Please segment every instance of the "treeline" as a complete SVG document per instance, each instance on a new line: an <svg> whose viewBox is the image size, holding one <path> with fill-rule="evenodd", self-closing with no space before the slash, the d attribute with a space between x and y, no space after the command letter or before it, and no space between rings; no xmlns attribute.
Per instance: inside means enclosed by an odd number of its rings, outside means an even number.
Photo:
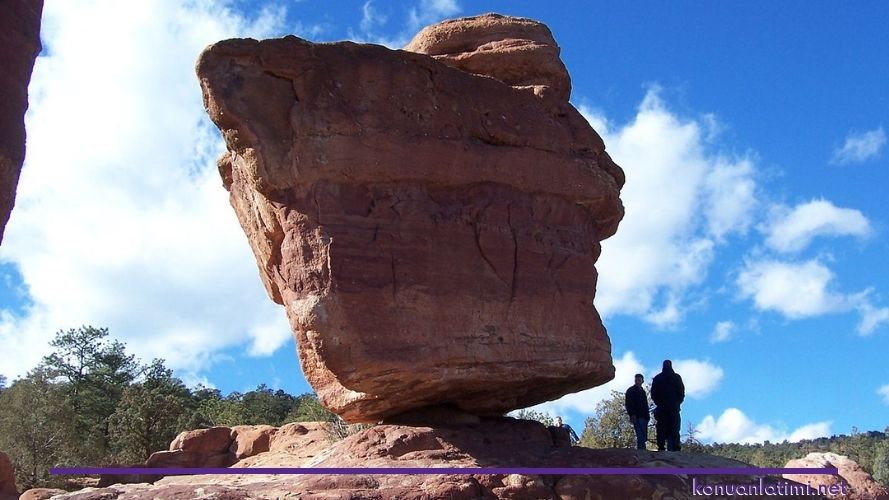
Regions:
<svg viewBox="0 0 889 500"><path fill-rule="evenodd" d="M846 456L857 463L863 469L872 475L879 482L889 489L889 426L883 432L875 431L861 432L853 428L852 435L839 435L795 442L770 443L768 440L761 444L714 444L698 445L697 449L701 452L739 460L761 467L783 467L789 460L801 458L812 452L830 452Z"/></svg>
<svg viewBox="0 0 889 500"><path fill-rule="evenodd" d="M693 425L688 425L683 436L682 452L702 453L730 458L761 467L784 467L789 460L802 458L812 452L831 452L846 456L857 463L885 487L889 488L889 426L883 431L858 432L854 427L851 434L791 442L752 444L703 444L697 438L698 433ZM599 402L593 415L586 419L579 445L594 448L635 448L635 433L624 409L624 394L613 390L609 398ZM655 430L653 418L649 425L649 449L654 449ZM548 416L533 412L524 412L525 418L532 418L547 423ZM651 392L646 385L646 392Z"/></svg>
<svg viewBox="0 0 889 500"><path fill-rule="evenodd" d="M0 450L5 451L14 462L19 486L28 488L58 484L48 473L49 467L98 466L141 463L155 451L166 449L180 431L219 425L266 424L277 426L296 421L333 421L336 417L319 404L314 394L291 395L281 390L274 391L263 384L247 393L233 392L224 396L219 390L200 386L190 389L166 367L162 358L145 365L126 352L124 344L110 339L108 329L86 326L57 333L51 344L53 351L25 376L7 385L5 378L0 377Z"/></svg>

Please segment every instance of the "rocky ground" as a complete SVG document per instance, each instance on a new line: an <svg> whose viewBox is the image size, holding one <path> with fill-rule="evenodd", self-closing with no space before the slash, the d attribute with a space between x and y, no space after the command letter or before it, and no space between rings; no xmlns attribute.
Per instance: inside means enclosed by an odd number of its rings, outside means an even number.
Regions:
<svg viewBox="0 0 889 500"><path fill-rule="evenodd" d="M503 418L485 418L477 420L431 426L385 424L366 429L343 440L330 443L322 424L290 424L266 433L269 437L267 450L239 460L232 467L408 468L455 467L510 468L602 468L726 468L749 467L745 464L720 457L678 452L654 452L619 449L596 450L568 445L565 434L536 422ZM56 495L50 498L86 500L176 498L264 499L289 498L318 499L608 499L692 498L695 484L722 484L759 480L753 476L634 475L613 476L595 475L486 473L482 474L424 474L411 475L352 474L348 475L259 475L249 474L176 476L159 479L153 483L115 484ZM198 435L180 436L170 447L179 452L188 451L206 457L219 456L222 444L228 444L230 453L243 448L246 440L219 439L223 432L202 432ZM783 478L767 477L768 484L786 483Z"/></svg>

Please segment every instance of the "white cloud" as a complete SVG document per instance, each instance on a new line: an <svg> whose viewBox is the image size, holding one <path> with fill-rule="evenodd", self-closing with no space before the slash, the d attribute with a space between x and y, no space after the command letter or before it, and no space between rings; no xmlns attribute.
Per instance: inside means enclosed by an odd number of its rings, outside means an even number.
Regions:
<svg viewBox="0 0 889 500"><path fill-rule="evenodd" d="M865 336L871 334L884 323L889 323L889 307L880 308L876 308L869 303L864 302L857 307L862 318L857 326L858 333Z"/></svg>
<svg viewBox="0 0 889 500"><path fill-rule="evenodd" d="M731 321L721 321L716 324L709 340L713 343L725 342L731 339L734 333L737 329L737 326Z"/></svg>
<svg viewBox="0 0 889 500"><path fill-rule="evenodd" d="M420 0L419 4L408 11L408 28L415 31L429 24L440 21L444 18L457 14L461 9L456 0Z"/></svg>
<svg viewBox="0 0 889 500"><path fill-rule="evenodd" d="M834 150L831 163L839 165L843 165L853 163L860 163L879 156L887 141L885 132L882 127L876 129L858 134L849 134L846 138L843 146Z"/></svg>
<svg viewBox="0 0 889 500"><path fill-rule="evenodd" d="M362 12L361 29L366 33L371 32L375 27L384 25L387 21L387 17L379 12L373 5L373 1L369 0L362 5Z"/></svg>
<svg viewBox="0 0 889 500"><path fill-rule="evenodd" d="M848 236L867 237L871 232L871 227L867 218L859 210L837 207L827 200L819 199L798 205L792 209L782 206L775 207L767 230L766 243L769 247L780 252L797 252L806 248L816 236Z"/></svg>
<svg viewBox="0 0 889 500"><path fill-rule="evenodd" d="M613 362L615 369L615 378L604 385L567 395L557 400L544 403L532 407L533 410L556 415L564 414L569 411L577 411L583 414L589 415L593 414L598 403L611 397L611 391L615 390L624 393L634 382L635 373L646 373L645 369L632 351L626 351L620 359L615 358Z"/></svg>
<svg viewBox="0 0 889 500"><path fill-rule="evenodd" d="M699 440L709 442L750 444L767 442L778 443L785 441L796 442L805 439L811 439L830 435L831 422L818 422L804 425L790 432L765 424L758 424L737 408L727 408L717 419L708 414L697 427Z"/></svg>
<svg viewBox="0 0 889 500"><path fill-rule="evenodd" d="M883 400L885 404L889 405L889 384L886 384L878 389L877 392L878 395L882 396Z"/></svg>
<svg viewBox="0 0 889 500"><path fill-rule="evenodd" d="M37 59L31 83L31 104L27 115L28 153L1 256L18 266L33 303L18 317L7 311L0 312L0 344L4 345L3 374L18 375L31 368L47 350L47 340L58 330L88 324L106 326L141 358L165 357L170 366L199 379L197 372L216 362L222 349L243 344L254 355L268 354L288 341L290 335L282 309L271 302L262 288L253 258L216 172L215 161L224 144L206 117L193 65L205 45L234 36L268 37L281 30L286 16L282 8L265 8L252 20L234 13L226 0L182 3L174 0L149 0L133 3L106 0L90 2L48 2L44 11L43 39L48 54Z"/></svg>
<svg viewBox="0 0 889 500"><path fill-rule="evenodd" d="M741 297L752 299L757 310L778 312L789 319L800 319L853 310L857 310L861 317L856 330L862 336L870 335L883 324L889 322L889 308L877 308L870 301L871 288L851 295L833 291L834 273L822 263L816 259L800 262L785 262L768 259L756 261L748 261L736 280Z"/></svg>
<svg viewBox="0 0 889 500"><path fill-rule="evenodd" d="M381 45L394 49L399 49L406 45L420 30L428 25L436 23L446 18L453 17L460 12L461 8L457 0L419 0L406 10L401 12L405 16L403 25L399 28L386 29L390 19L394 16L391 12L385 14L380 11L372 0L362 3L360 27L359 31L348 29L349 39L356 41Z"/></svg>
<svg viewBox="0 0 889 500"><path fill-rule="evenodd" d="M706 152L714 137L710 117L698 121L681 119L669 111L660 98L656 88L648 91L633 121L623 127L615 127L603 116L581 105L580 110L604 139L608 152L625 171L627 180L621 196L627 212L616 235L604 241L602 255L597 266L600 272L596 305L602 315L627 314L639 316L656 325L667 326L680 322L686 309L685 298L687 290L703 281L719 244L731 233L743 233L751 225L756 205L753 161L749 158L731 159Z"/></svg>
<svg viewBox="0 0 889 500"><path fill-rule="evenodd" d="M829 288L834 278L833 273L825 266L816 260L811 260L804 262L783 262L772 260L749 262L736 280L743 297L753 299L756 309L776 311L791 319L796 319L821 315L849 309L852 300L848 297L832 292Z"/></svg>
<svg viewBox="0 0 889 500"><path fill-rule="evenodd" d="M686 396L695 399L701 399L708 395L716 389L721 381L724 375L723 369L707 361L689 359L687 360L673 360L673 365L674 371L682 377L686 392ZM652 378L657 373L652 373Z"/></svg>

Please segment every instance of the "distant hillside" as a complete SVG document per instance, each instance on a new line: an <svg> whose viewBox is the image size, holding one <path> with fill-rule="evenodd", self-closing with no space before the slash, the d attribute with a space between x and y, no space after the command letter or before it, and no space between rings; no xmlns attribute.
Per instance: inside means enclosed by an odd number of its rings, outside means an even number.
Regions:
<svg viewBox="0 0 889 500"><path fill-rule="evenodd" d="M767 441L762 444L687 444L683 451L689 446L695 448L687 451L699 451L738 460L762 467L783 467L789 460L803 457L812 452L831 452L846 456L855 461L869 474L874 475L874 467L879 454L882 461L889 460L886 450L889 446L889 426L883 432L875 431L859 432L854 427L851 435L839 435L796 442L771 443ZM882 446L882 453L877 448L882 443L887 443ZM885 487L887 478L882 478Z"/></svg>

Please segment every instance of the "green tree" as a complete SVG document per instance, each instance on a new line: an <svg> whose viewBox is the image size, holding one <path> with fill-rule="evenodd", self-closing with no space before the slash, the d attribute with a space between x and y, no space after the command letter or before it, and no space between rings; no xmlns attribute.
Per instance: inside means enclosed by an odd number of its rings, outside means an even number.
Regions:
<svg viewBox="0 0 889 500"><path fill-rule="evenodd" d="M53 375L38 367L25 377L17 380L0 394L0 448L7 452L14 463L19 486L28 489L34 487L60 484L58 477L49 477L49 468L60 464L64 459L72 422L72 410L60 384L53 381Z"/></svg>
<svg viewBox="0 0 889 500"><path fill-rule="evenodd" d="M294 405L290 412L285 419L285 423L294 422L334 422L338 420L337 416L322 406L316 395L311 393L307 393L297 397Z"/></svg>
<svg viewBox="0 0 889 500"><path fill-rule="evenodd" d="M1 374L0 375L0 394L6 387L6 382L7 380L5 376Z"/></svg>
<svg viewBox="0 0 889 500"><path fill-rule="evenodd" d="M554 425L554 419L549 414L527 409L520 409L511 415L518 419L529 420L534 420L539 422L546 426L550 426Z"/></svg>
<svg viewBox="0 0 889 500"><path fill-rule="evenodd" d="M115 411L110 418L110 437L116 460L132 463L143 462L155 451L167 449L171 441L181 431L193 409L193 397L180 379L172 376L172 370L167 369L162 359L156 359L145 369L142 381L132 384L125 389Z"/></svg>
<svg viewBox="0 0 889 500"><path fill-rule="evenodd" d="M108 419L114 412L124 390L139 373L141 368L132 355L127 355L123 344L117 341L108 341L108 328L83 327L58 332L50 344L55 351L44 358L41 365L51 376L62 382L61 386L74 417L70 429L70 434L65 444L67 462L81 464L98 464L105 460L109 452L110 424Z"/></svg>
<svg viewBox="0 0 889 500"><path fill-rule="evenodd" d="M278 426L282 424L296 403L296 399L280 389L274 392L263 383L254 390L243 395L242 400L244 420L240 423L252 425L263 424Z"/></svg>
<svg viewBox="0 0 889 500"><path fill-rule="evenodd" d="M889 490L889 438L885 438L876 445L874 455L873 474L873 478L883 486Z"/></svg>
<svg viewBox="0 0 889 500"><path fill-rule="evenodd" d="M624 407L625 395L618 391L612 391L610 397L599 402L596 407L594 415L586 419L584 428L579 445L594 448L635 448L635 432Z"/></svg>

